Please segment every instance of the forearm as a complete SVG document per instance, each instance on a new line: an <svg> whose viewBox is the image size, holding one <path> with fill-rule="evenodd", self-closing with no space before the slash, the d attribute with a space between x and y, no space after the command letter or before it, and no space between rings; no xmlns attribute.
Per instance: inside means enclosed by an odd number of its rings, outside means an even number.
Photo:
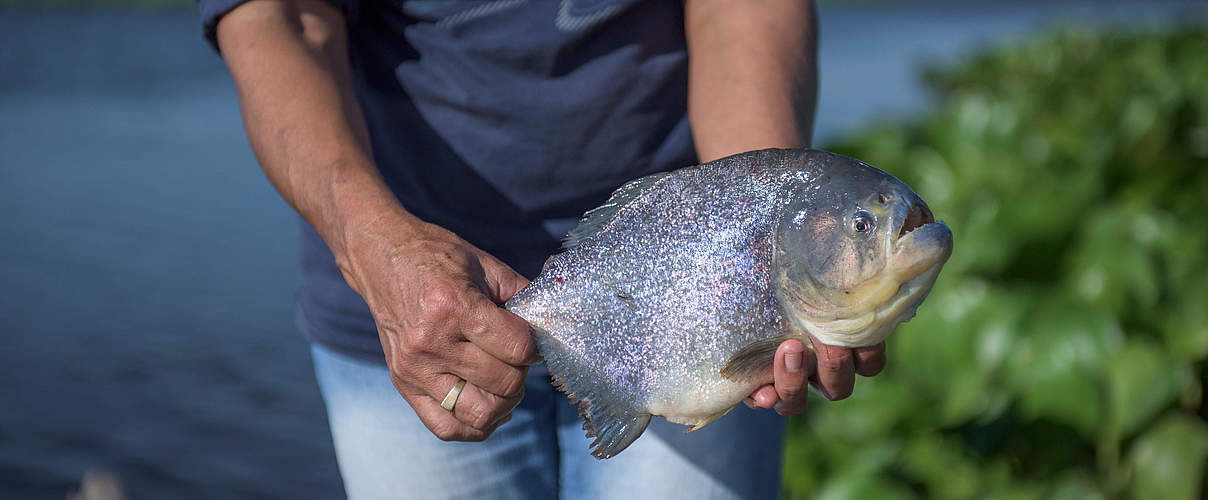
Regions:
<svg viewBox="0 0 1208 500"><path fill-rule="evenodd" d="M249 141L265 173L281 194L322 236L345 269L347 239L380 218L397 218L417 225L422 224L401 207L372 163L367 130L351 82L343 20L339 10L322 2L259 0L240 6L225 16L218 26L218 42L236 84Z"/></svg>
<svg viewBox="0 0 1208 500"><path fill-rule="evenodd" d="M700 161L707 161L745 151L771 147L798 147L810 144L817 91L817 31L814 4L807 0L687 0L685 13L689 53L689 114ZM750 393L748 404L761 408L775 407L782 415L800 414L807 407L805 385L808 378L829 400L842 399L851 394L856 372L870 377L880 370L885 360L884 345L853 350L812 342L817 357L796 341L786 341L779 347L765 385Z"/></svg>
<svg viewBox="0 0 1208 500"><path fill-rule="evenodd" d="M685 7L686 29L689 54L689 89L688 106L695 144L702 162L745 151L770 147L800 147L810 143L817 90L817 41L816 14L812 2L807 0L775 0L745 1L738 5L730 0L688 0Z"/></svg>

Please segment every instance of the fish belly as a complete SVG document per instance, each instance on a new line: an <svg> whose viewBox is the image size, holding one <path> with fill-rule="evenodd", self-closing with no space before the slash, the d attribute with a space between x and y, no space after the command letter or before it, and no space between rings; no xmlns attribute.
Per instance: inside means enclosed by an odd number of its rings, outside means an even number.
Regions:
<svg viewBox="0 0 1208 500"><path fill-rule="evenodd" d="M730 381L718 375L699 378L695 380L680 378L678 383L667 384L652 397L648 407L649 414L661 416L672 423L692 426L694 430L723 415L739 403L756 388L753 383Z"/></svg>

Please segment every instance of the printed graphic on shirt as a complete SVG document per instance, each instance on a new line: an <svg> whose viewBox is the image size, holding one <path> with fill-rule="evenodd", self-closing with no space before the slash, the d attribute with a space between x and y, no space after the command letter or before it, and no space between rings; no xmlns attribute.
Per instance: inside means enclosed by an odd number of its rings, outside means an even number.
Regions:
<svg viewBox="0 0 1208 500"><path fill-rule="evenodd" d="M438 18L437 25L443 28L451 28L485 18L525 4L544 7L554 3L547 0L495 0L484 2L474 2L467 7L465 2L454 0L412 0L403 3L402 7L404 12L420 18ZM633 0L560 0L553 21L554 26L561 32L575 32L590 28L610 19L623 10Z"/></svg>
<svg viewBox="0 0 1208 500"><path fill-rule="evenodd" d="M562 0L555 21L555 25L560 31L569 32L582 30L600 23L610 18L619 12L628 2L615 0Z"/></svg>
<svg viewBox="0 0 1208 500"><path fill-rule="evenodd" d="M436 24L441 27L447 28L469 22L492 15L501 11L526 3L527 0L496 0L477 5L444 18Z"/></svg>

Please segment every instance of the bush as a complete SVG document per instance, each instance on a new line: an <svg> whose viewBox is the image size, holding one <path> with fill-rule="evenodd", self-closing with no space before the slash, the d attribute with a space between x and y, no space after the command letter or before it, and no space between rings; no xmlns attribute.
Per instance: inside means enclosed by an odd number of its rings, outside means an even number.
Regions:
<svg viewBox="0 0 1208 500"><path fill-rule="evenodd" d="M927 72L928 83L943 96L941 108L916 122L873 130L826 147L887 169L915 188L955 233L955 252L915 320L900 327L887 343L891 363L879 377L860 381L853 397L841 402L814 401L811 411L791 422L784 483L787 497L838 498L1096 498L1197 498L1203 493L1208 443L1208 406L1203 399L1208 346L1208 29L1194 27L1166 33L1059 31L1017 47L993 51L955 68Z"/></svg>

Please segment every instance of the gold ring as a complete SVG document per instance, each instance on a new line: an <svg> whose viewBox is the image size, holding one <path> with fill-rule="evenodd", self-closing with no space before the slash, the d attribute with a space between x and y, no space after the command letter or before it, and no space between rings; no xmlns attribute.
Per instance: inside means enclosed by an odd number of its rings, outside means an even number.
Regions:
<svg viewBox="0 0 1208 500"><path fill-rule="evenodd" d="M466 383L466 379L460 379L450 390L441 403L440 406L444 409L450 412L453 412L456 403Z"/></svg>

